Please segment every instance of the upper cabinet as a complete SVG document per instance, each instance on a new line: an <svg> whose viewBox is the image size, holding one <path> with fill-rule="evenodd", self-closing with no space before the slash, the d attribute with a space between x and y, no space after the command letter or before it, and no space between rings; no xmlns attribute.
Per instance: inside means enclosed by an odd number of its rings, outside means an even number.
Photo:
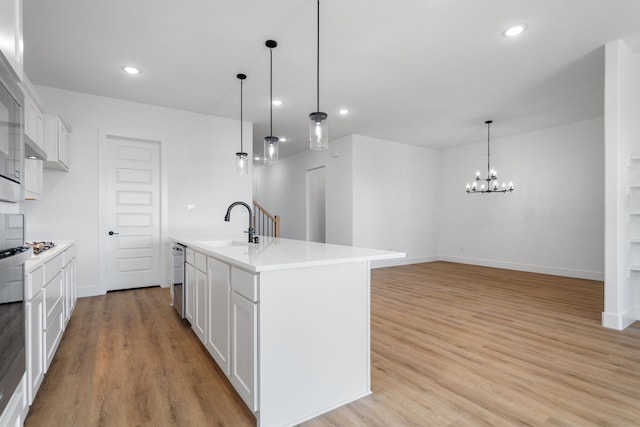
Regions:
<svg viewBox="0 0 640 427"><path fill-rule="evenodd" d="M18 80L22 82L23 74L23 47L22 14L22 0L0 0L0 60L8 64Z"/></svg>
<svg viewBox="0 0 640 427"><path fill-rule="evenodd" d="M71 128L67 121L63 117L62 113L49 110L44 116L44 148L46 153L47 159L44 165L45 168L68 171L70 167L69 154L69 144Z"/></svg>
<svg viewBox="0 0 640 427"><path fill-rule="evenodd" d="M24 103L24 125L25 147L25 156L28 158L34 158L43 159L47 156L44 150L44 113L45 107L39 96L29 80L26 74L24 74L23 87L25 96Z"/></svg>

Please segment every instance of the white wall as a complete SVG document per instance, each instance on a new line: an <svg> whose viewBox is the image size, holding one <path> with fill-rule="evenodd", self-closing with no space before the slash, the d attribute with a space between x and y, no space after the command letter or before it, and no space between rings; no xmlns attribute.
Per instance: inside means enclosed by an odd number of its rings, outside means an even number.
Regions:
<svg viewBox="0 0 640 427"><path fill-rule="evenodd" d="M640 195L630 196L629 191L632 175L628 160L632 155L640 156L640 75L640 55L633 52L622 40L606 44L605 116L606 132L605 144L606 162L605 174L606 188L606 256L605 305L601 320L604 326L617 329L622 329L640 318L640 272L629 272L629 264L640 259L638 246L627 241L632 238L640 238L640 234L633 235L632 227L640 231L640 217L629 215L632 205L636 203L635 210L640 209ZM640 184L640 180L636 172L634 184Z"/></svg>
<svg viewBox="0 0 640 427"><path fill-rule="evenodd" d="M389 141L353 135L353 246L406 252L408 258L403 262L423 262L436 259L438 251L437 210L437 195L440 190L438 174L438 151Z"/></svg>
<svg viewBox="0 0 640 427"><path fill-rule="evenodd" d="M235 171L234 156L239 147L239 121L45 87L36 87L47 107L62 110L73 128L70 145L72 169L68 172L45 170L44 196L41 200L21 202L26 219L27 240L66 240L77 239L78 255L78 290L80 296L104 293L105 289L98 273L100 255L97 243L101 234L109 231L99 229L98 173L99 169L98 148L99 132L115 132L162 141L163 172L163 248L165 255L169 245L167 237L177 235L204 235L216 233L241 237L248 224L247 215L237 212L230 223L222 221L227 208L232 201L242 200L250 204L252 197L252 172L247 176L239 176ZM245 123L244 135L252 135L251 123ZM196 205L196 212L186 212L188 202Z"/></svg>
<svg viewBox="0 0 640 427"><path fill-rule="evenodd" d="M472 182L477 170L486 175L486 141L442 151L438 184L441 191L440 234L440 251L442 259L466 263L602 280L604 272L604 246L603 129L602 117L491 141L491 166L498 170L498 177L515 182L515 190L508 194L467 194L464 189L466 182Z"/></svg>
<svg viewBox="0 0 640 427"><path fill-rule="evenodd" d="M321 151L305 151L296 155L282 159L274 166L260 166L255 169L254 198L271 213L281 217L281 237L294 239L305 240L306 232L306 174L307 170L325 166L326 243L351 245L353 241L352 219L352 137L331 141L329 150Z"/></svg>

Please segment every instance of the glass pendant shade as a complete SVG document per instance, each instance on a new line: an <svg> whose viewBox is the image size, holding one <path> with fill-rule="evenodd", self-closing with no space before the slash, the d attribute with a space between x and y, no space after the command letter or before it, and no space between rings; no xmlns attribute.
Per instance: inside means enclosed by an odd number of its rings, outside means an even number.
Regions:
<svg viewBox="0 0 640 427"><path fill-rule="evenodd" d="M237 152L236 155L237 164L236 165L236 172L240 175L247 175L248 171L248 154L244 152Z"/></svg>
<svg viewBox="0 0 640 427"><path fill-rule="evenodd" d="M265 165L269 166L273 165L277 163L279 154L278 155L279 147L278 138L273 136L267 136L264 140L264 161Z"/></svg>
<svg viewBox="0 0 640 427"><path fill-rule="evenodd" d="M323 112L316 112L309 114L309 133L310 149L315 150L323 150L328 149L328 125L327 114Z"/></svg>

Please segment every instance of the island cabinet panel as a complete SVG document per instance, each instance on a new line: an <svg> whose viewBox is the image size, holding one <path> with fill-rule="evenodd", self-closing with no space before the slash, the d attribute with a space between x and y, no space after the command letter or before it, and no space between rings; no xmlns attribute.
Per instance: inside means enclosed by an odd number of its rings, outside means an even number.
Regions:
<svg viewBox="0 0 640 427"><path fill-rule="evenodd" d="M186 262L184 266L185 286L186 298L185 311L184 316L189 323L193 325L193 314L195 311L195 295L196 273L196 267L192 264L194 264L193 250L187 248L186 255ZM191 253L191 257L189 257L189 253ZM192 262L189 262L190 258Z"/></svg>
<svg viewBox="0 0 640 427"><path fill-rule="evenodd" d="M258 305L232 290L231 297L231 370L230 381L247 406L254 412L259 409L259 405L257 385L258 381L257 352L257 321Z"/></svg>
<svg viewBox="0 0 640 427"><path fill-rule="evenodd" d="M207 260L207 298L208 302L207 307L209 311L207 318L207 334L206 347L212 356L226 375L230 375L230 361L229 357L230 341L230 323L229 319L230 305L230 266L213 258L209 257Z"/></svg>
<svg viewBox="0 0 640 427"><path fill-rule="evenodd" d="M257 415L260 426L287 426L296 424L370 394L369 262L364 261L330 265L260 272L259 333L259 388L260 410Z"/></svg>
<svg viewBox="0 0 640 427"><path fill-rule="evenodd" d="M206 344L207 302L206 296L207 278L206 273L196 268L195 271L194 297L195 299L192 328L203 344Z"/></svg>

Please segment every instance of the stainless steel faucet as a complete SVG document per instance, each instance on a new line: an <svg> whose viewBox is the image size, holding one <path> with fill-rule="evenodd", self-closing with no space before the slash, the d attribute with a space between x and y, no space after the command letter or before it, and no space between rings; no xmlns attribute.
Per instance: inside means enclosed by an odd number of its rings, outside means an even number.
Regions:
<svg viewBox="0 0 640 427"><path fill-rule="evenodd" d="M242 206L246 207L249 213L249 225L247 233L248 233L248 243L256 243L256 237L254 237L253 216L251 207L247 204L241 201L236 201L229 206L226 213L224 220L229 223L230 219L230 215L232 208L238 205L242 205Z"/></svg>

